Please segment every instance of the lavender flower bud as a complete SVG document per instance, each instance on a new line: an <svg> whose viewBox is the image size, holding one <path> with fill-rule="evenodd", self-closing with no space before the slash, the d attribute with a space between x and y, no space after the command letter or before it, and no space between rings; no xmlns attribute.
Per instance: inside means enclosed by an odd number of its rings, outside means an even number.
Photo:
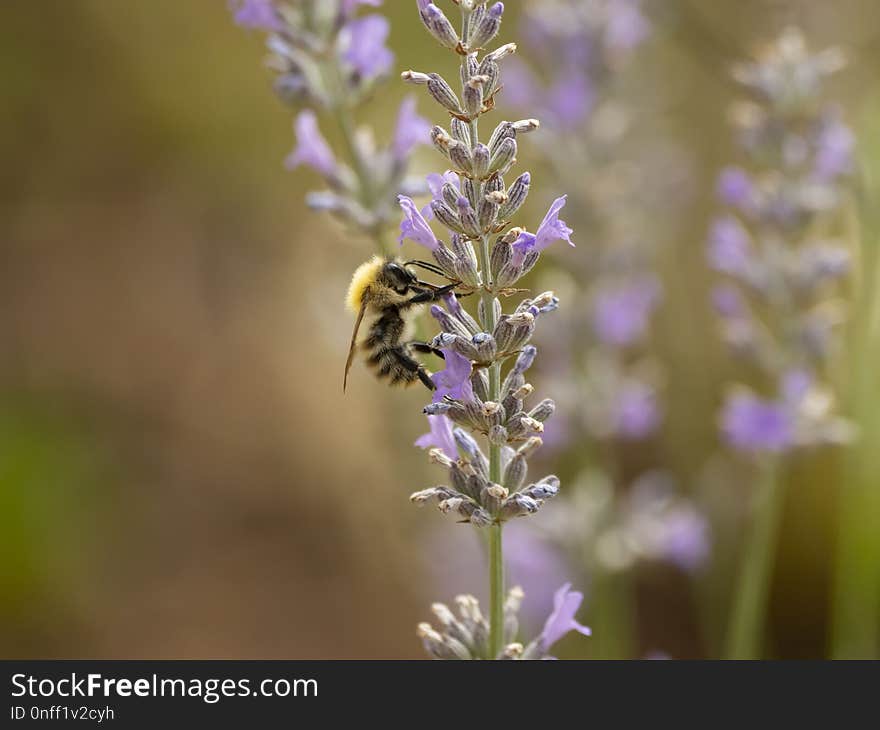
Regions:
<svg viewBox="0 0 880 730"><path fill-rule="evenodd" d="M523 455L526 459L532 456L543 444L543 440L538 437L531 437L517 450L517 454Z"/></svg>
<svg viewBox="0 0 880 730"><path fill-rule="evenodd" d="M435 73L430 73L427 85L428 90L432 97L442 106L454 114L462 114L462 109L458 97L443 77Z"/></svg>
<svg viewBox="0 0 880 730"><path fill-rule="evenodd" d="M417 85L427 85L431 79L431 75L411 70L402 72L401 77L405 82Z"/></svg>
<svg viewBox="0 0 880 730"><path fill-rule="evenodd" d="M482 369L473 374L471 381L475 396L483 401L487 400L489 396L488 395L489 387L487 374Z"/></svg>
<svg viewBox="0 0 880 730"><path fill-rule="evenodd" d="M509 353L515 352L528 343L535 331L535 318L530 312L501 316L494 334L498 348L500 352Z"/></svg>
<svg viewBox="0 0 880 730"><path fill-rule="evenodd" d="M461 335L444 332L438 335L432 340L431 345L438 349L444 350L449 349L461 355L469 360L475 360L477 356L476 349L469 339Z"/></svg>
<svg viewBox="0 0 880 730"><path fill-rule="evenodd" d="M515 131L512 123L503 120L495 129L489 139L488 145L492 154L496 153L500 144L506 139L515 138Z"/></svg>
<svg viewBox="0 0 880 730"><path fill-rule="evenodd" d="M460 196L457 201L458 217L461 222L462 230L471 237L479 236L481 232L481 228L475 212L470 202L466 196Z"/></svg>
<svg viewBox="0 0 880 730"><path fill-rule="evenodd" d="M512 126L515 134L523 134L530 133L539 129L540 127L540 121L536 119L532 118L531 119L519 120L513 123Z"/></svg>
<svg viewBox="0 0 880 730"><path fill-rule="evenodd" d="M487 177L490 168L491 156L489 148L485 145L479 144L473 148L472 157L472 173L475 178L481 180Z"/></svg>
<svg viewBox="0 0 880 730"><path fill-rule="evenodd" d="M543 433L543 424L522 412L516 414L510 419L506 425L508 432L509 438L515 440L521 440L525 438L530 434L539 433Z"/></svg>
<svg viewBox="0 0 880 730"><path fill-rule="evenodd" d="M512 249L510 245L499 238L493 247L490 256L490 268L494 282L499 285L499 273L512 261L513 255Z"/></svg>
<svg viewBox="0 0 880 730"><path fill-rule="evenodd" d="M535 310L539 313L549 313L558 310L559 306L559 300L551 290L540 294L532 300L529 306L529 311Z"/></svg>
<svg viewBox="0 0 880 730"><path fill-rule="evenodd" d="M476 352L476 357L472 358L475 362L488 364L494 361L497 350L496 343L493 337L487 333L478 333L473 336L472 343Z"/></svg>
<svg viewBox="0 0 880 730"><path fill-rule="evenodd" d="M537 348L533 346L526 346L521 352L514 365L513 372L520 374L525 373L532 365L537 354Z"/></svg>
<svg viewBox="0 0 880 730"><path fill-rule="evenodd" d="M552 399L545 399L529 412L529 416L539 422L545 422L555 413L556 405Z"/></svg>
<svg viewBox="0 0 880 730"><path fill-rule="evenodd" d="M515 493L503 502L499 517L503 521L536 513L540 505L535 499L520 493Z"/></svg>
<svg viewBox="0 0 880 730"><path fill-rule="evenodd" d="M453 250L455 254L461 262L465 262L468 269L472 271L475 278L477 277L477 270L478 264L476 254L473 245L469 240L453 234L451 242ZM477 326L475 329L478 331L481 329Z"/></svg>
<svg viewBox="0 0 880 730"><path fill-rule="evenodd" d="M459 189L447 181L441 188L440 193L440 197L450 208L455 209L460 193Z"/></svg>
<svg viewBox="0 0 880 730"><path fill-rule="evenodd" d="M433 305L430 310L431 314L439 323L444 332L470 339L470 334L467 329L457 318L452 316L444 309L437 305Z"/></svg>
<svg viewBox="0 0 880 730"><path fill-rule="evenodd" d="M493 173L498 172L504 175L516 161L517 144L514 138L506 138L500 142L491 159L489 167L489 173Z"/></svg>
<svg viewBox="0 0 880 730"><path fill-rule="evenodd" d="M464 110L471 119L477 118L481 113L483 109L484 90L485 84L489 81L489 77L479 76L472 76L463 87Z"/></svg>
<svg viewBox="0 0 880 730"><path fill-rule="evenodd" d="M483 93L485 98L490 98L495 94L499 87L499 82L501 74L498 63L486 57L481 63L476 74L486 77L487 81L484 87Z"/></svg>
<svg viewBox="0 0 880 730"><path fill-rule="evenodd" d="M469 124L454 116L451 121L451 128L452 134L455 139L468 147L472 147L472 142Z"/></svg>
<svg viewBox="0 0 880 730"><path fill-rule="evenodd" d="M451 485L456 492L464 494L472 498L477 498L480 492L474 492L471 486L470 474L466 473L462 466L457 463L453 463L449 470L449 476Z"/></svg>
<svg viewBox="0 0 880 730"><path fill-rule="evenodd" d="M449 157L456 169L469 175L472 173L473 162L470 148L463 144L455 140L451 140L448 146L448 153Z"/></svg>
<svg viewBox="0 0 880 730"><path fill-rule="evenodd" d="M504 58L515 53L517 49L516 43L508 43L498 48L484 57L484 60L489 59L494 62L498 62Z"/></svg>
<svg viewBox="0 0 880 730"><path fill-rule="evenodd" d="M458 35L451 23L442 11L434 3L430 3L420 11L420 16L425 26L434 38L442 45L447 48L454 49L458 47L460 42Z"/></svg>
<svg viewBox="0 0 880 730"><path fill-rule="evenodd" d="M508 435L507 430L504 426L496 425L489 430L488 437L490 444L497 446L503 446L507 444L508 440Z"/></svg>
<svg viewBox="0 0 880 730"><path fill-rule="evenodd" d="M488 401L482 404L482 414L484 426L484 430L488 431L495 426L503 424L505 419L505 415L503 407L499 402Z"/></svg>
<svg viewBox="0 0 880 730"><path fill-rule="evenodd" d="M480 501L484 509L491 514L497 514L501 507L502 501L509 496L508 490L501 486L496 484L487 484L480 496Z"/></svg>
<svg viewBox="0 0 880 730"><path fill-rule="evenodd" d="M449 156L449 149L450 143L454 141L448 131L437 125L435 125L431 130L430 137L433 145L440 153L446 156Z"/></svg>
<svg viewBox="0 0 880 730"><path fill-rule="evenodd" d="M442 415L446 415L450 409L450 404L443 402L438 402L429 404L423 408L423 414L433 416Z"/></svg>
<svg viewBox="0 0 880 730"><path fill-rule="evenodd" d="M499 205L492 196L504 196L507 194L496 191L486 195L478 202L477 211L477 215L481 231L490 231L494 226L496 222Z"/></svg>
<svg viewBox="0 0 880 730"><path fill-rule="evenodd" d="M476 53L471 53L466 56L465 61L461 66L460 71L461 81L462 87L465 87L470 79L475 76L479 75L479 66Z"/></svg>
<svg viewBox="0 0 880 730"><path fill-rule="evenodd" d="M454 279L457 275L455 267L456 265L456 258L452 252L444 245L440 243L432 252L433 257L436 262L450 278Z"/></svg>
<svg viewBox="0 0 880 730"><path fill-rule="evenodd" d="M470 434L460 428L455 428L453 431L454 438L458 447L466 456L479 473L488 478L489 470L488 461L477 443Z"/></svg>
<svg viewBox="0 0 880 730"><path fill-rule="evenodd" d="M531 485L522 492L536 500L544 500L552 498L558 494L560 482L558 478L554 475L550 475L543 478L537 483Z"/></svg>
<svg viewBox="0 0 880 730"><path fill-rule="evenodd" d="M504 473L503 482L506 487L511 491L516 491L521 487L525 480L528 469L527 459L520 454L516 454L508 463Z"/></svg>
<svg viewBox="0 0 880 730"><path fill-rule="evenodd" d="M528 196L530 188L531 177L529 172L525 172L514 181L507 192L507 200L500 208L498 212L498 216L500 220L508 220L516 214L525 202Z"/></svg>
<svg viewBox="0 0 880 730"><path fill-rule="evenodd" d="M485 510L481 508L477 508L470 516L470 521L474 526L482 528L492 525L494 521L491 515Z"/></svg>
<svg viewBox="0 0 880 730"><path fill-rule="evenodd" d="M450 229L464 233L465 230L456 212L443 200L433 200L430 205L432 211L436 218L445 226Z"/></svg>
<svg viewBox="0 0 880 730"><path fill-rule="evenodd" d="M472 207L476 208L478 204L478 200L480 183L475 181L471 178L465 177L462 183L462 191L467 197L470 202Z"/></svg>
<svg viewBox="0 0 880 730"><path fill-rule="evenodd" d="M495 2L482 16L477 23L469 42L470 48L481 48L493 40L499 31L504 10L504 4L500 2Z"/></svg>

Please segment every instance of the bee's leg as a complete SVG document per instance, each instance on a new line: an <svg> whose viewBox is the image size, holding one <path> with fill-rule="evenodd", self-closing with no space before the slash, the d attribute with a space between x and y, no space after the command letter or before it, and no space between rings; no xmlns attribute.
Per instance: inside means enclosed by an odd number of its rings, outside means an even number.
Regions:
<svg viewBox="0 0 880 730"><path fill-rule="evenodd" d="M401 367L406 371L416 374L420 381L430 390L435 390L436 386L423 365L409 355L408 346L403 345L394 348L389 351L392 356L396 358Z"/></svg>
<svg viewBox="0 0 880 730"><path fill-rule="evenodd" d="M443 351L426 343L417 341L413 341L408 344L417 352L436 355L442 359L445 359Z"/></svg>

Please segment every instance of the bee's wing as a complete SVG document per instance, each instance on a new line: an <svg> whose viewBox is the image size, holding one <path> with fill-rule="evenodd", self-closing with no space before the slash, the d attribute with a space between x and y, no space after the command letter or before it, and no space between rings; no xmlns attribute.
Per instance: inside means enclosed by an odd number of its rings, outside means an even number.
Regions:
<svg viewBox="0 0 880 730"><path fill-rule="evenodd" d="M354 358L356 347L358 331L364 316L366 308L366 303L363 303L357 317L352 336L345 368L343 387L344 393L346 388L348 375Z"/></svg>

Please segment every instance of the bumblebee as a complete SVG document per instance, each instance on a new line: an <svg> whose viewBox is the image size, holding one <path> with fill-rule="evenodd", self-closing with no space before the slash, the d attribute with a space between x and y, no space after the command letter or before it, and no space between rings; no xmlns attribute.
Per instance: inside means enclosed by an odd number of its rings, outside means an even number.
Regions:
<svg viewBox="0 0 880 730"><path fill-rule="evenodd" d="M429 353L444 357L440 351L425 343L412 341L414 322L424 305L454 290L460 282L437 286L420 280L410 267L418 266L445 278L442 270L432 264L421 261L405 262L397 258L376 256L360 266L353 275L346 299L346 307L357 316L345 368L343 390L345 390L350 369L357 351L361 351L368 366L372 367L379 378L389 380L392 385L410 385L418 380L431 390L435 388L431 375L415 357L414 353Z"/></svg>

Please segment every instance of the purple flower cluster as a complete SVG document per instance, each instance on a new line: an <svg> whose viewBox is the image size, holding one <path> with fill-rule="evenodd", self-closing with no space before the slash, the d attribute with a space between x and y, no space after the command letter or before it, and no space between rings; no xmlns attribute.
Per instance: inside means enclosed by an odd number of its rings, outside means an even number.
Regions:
<svg viewBox="0 0 880 730"><path fill-rule="evenodd" d="M744 154L744 164L722 170L716 192L728 211L714 220L709 233L707 256L710 267L727 279L713 291L713 301L724 339L733 351L760 368L771 393L763 396L741 385L730 390L720 418L722 436L733 449L746 452L783 453L797 446L847 439L851 429L834 414L834 401L829 389L821 384L821 375L837 345L834 331L844 317L832 294L836 283L849 271L848 251L836 240L816 237L816 222L838 215L846 194L846 178L853 165L853 135L841 120L838 108L821 102L822 81L842 65L836 50L810 55L799 32L790 28L755 61L739 65L733 73L753 99L736 105L737 140Z"/></svg>
<svg viewBox="0 0 880 730"><path fill-rule="evenodd" d="M461 63L457 89L439 73L404 72L403 80L426 89L450 125L432 127L428 138L444 159L445 171L427 176L431 200L422 208L409 196L400 194L400 243L412 242L427 250L435 263L426 265L456 284L456 291L430 310L441 331L429 344L444 357L445 368L432 376L435 387L432 402L424 408L431 429L415 443L428 450L432 461L447 470L448 483L417 492L410 497L417 505L435 501L440 511L489 532L488 541L497 547L490 554L490 621L484 619L473 596L460 596L458 616L441 603L433 607L441 629L422 623L418 631L429 654L436 658L546 659L551 645L571 630L588 633L574 618L583 597L565 584L555 596L553 609L540 635L527 645L517 642L518 610L524 594L516 587L503 599L501 529L506 523L534 514L559 492L559 479L552 474L536 480L528 477L528 460L541 445L544 425L557 408L550 398L527 406L535 388L525 379L538 351L530 343L539 320L559 307L559 299L550 291L523 300L506 314L501 298L517 293L516 283L534 267L547 247L560 240L572 245L573 230L562 217L567 197L557 197L534 232L515 224L532 185L528 171L511 180L509 174L515 164L520 137L539 128L537 119L502 122L482 141L479 122L495 107L495 98L502 88L502 68L517 49L512 43L487 52L502 23L505 4L469 0L458 3L463 23L459 32L436 3L420 0L415 4L424 27L444 47L457 53ZM471 294L478 300L475 315L466 311L457 296ZM440 236L433 226L446 230Z"/></svg>
<svg viewBox="0 0 880 730"><path fill-rule="evenodd" d="M351 120L352 111L372 92L376 84L390 73L395 57L386 44L391 26L386 18L377 14L357 15L361 6L379 7L382 0L230 0L236 23L244 27L266 32L270 66L276 73L275 90L283 100L302 108L294 122L295 148L285 161L288 170L309 166L323 178L328 189L307 195L309 207L329 212L344 222L381 242L383 234L394 218L398 193L423 189L422 182L407 177L408 160L418 144L428 144L430 125L417 114L415 99L409 96L401 105L393 135L387 146L377 147L370 132L356 129ZM340 122L340 132L344 139L343 152L337 153L321 132L318 116L323 110Z"/></svg>

